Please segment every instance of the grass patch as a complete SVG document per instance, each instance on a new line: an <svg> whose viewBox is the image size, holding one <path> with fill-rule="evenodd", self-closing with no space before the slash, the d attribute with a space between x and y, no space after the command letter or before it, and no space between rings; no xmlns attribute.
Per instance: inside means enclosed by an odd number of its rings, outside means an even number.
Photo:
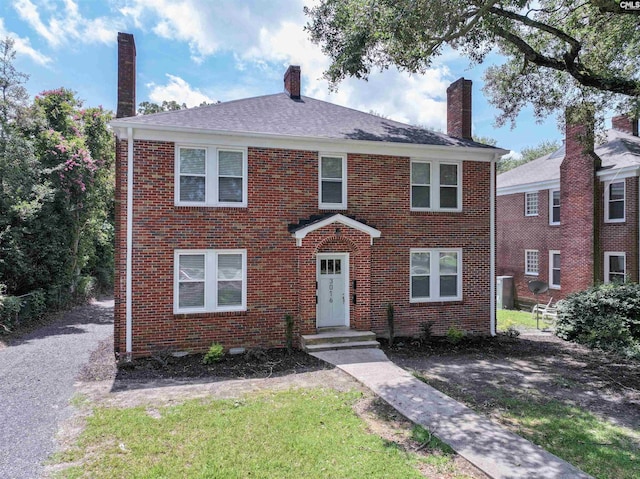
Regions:
<svg viewBox="0 0 640 479"><path fill-rule="evenodd" d="M640 435L638 431L618 426L599 418L586 410L554 400L549 400L539 395L527 395L527 397L517 397L501 388L493 395L495 399L492 409L504 424L513 431L586 472L600 479L634 479L638 477L638 467L640 459ZM420 376L415 376L426 383L445 391L449 395L477 410L483 410L483 405L477 403L467 394L460 393L456 388L440 384Z"/></svg>
<svg viewBox="0 0 640 479"><path fill-rule="evenodd" d="M357 417L352 408L362 394L356 392L344 393L317 389L313 390L297 390L251 396L241 400L192 401L176 406L147 410L143 407L124 409L96 408L75 450L66 457L69 462L80 461L60 473L60 477L71 478L246 478L383 478L390 477L419 478L416 455L404 452L393 443L366 432L366 425Z"/></svg>
<svg viewBox="0 0 640 479"><path fill-rule="evenodd" d="M522 311L497 309L497 330L502 332L507 330L511 326L518 328L536 329L536 321L535 317L532 317L531 313ZM542 328L546 326L540 318L540 327Z"/></svg>

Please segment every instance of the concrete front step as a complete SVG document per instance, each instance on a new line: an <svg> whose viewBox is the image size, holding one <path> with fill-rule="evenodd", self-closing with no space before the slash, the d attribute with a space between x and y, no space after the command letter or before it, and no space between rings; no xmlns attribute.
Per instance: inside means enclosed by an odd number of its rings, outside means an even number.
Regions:
<svg viewBox="0 0 640 479"><path fill-rule="evenodd" d="M302 345L304 350L308 352L316 352L343 349L378 348L379 344L376 340L375 333L368 331L358 331L345 328L333 328L329 329L323 329L317 334L302 336Z"/></svg>
<svg viewBox="0 0 640 479"><path fill-rule="evenodd" d="M379 348L379 342L375 341L355 341L349 342L327 343L312 344L304 345L305 352L313 353L327 351L349 349L378 348Z"/></svg>

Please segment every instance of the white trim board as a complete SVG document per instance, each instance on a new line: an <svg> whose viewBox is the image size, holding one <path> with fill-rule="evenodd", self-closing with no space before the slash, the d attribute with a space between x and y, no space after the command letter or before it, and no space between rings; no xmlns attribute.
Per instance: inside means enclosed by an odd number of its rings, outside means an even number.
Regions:
<svg viewBox="0 0 640 479"><path fill-rule="evenodd" d="M302 240L310 233L330 224L338 223L363 232L369 234L371 238L371 244L373 244L373 239L381 237L381 232L374 228L364 224L358 221L345 216L341 214L335 214L317 222L311 224L296 231L292 235L296 240L296 246L302 246Z"/></svg>

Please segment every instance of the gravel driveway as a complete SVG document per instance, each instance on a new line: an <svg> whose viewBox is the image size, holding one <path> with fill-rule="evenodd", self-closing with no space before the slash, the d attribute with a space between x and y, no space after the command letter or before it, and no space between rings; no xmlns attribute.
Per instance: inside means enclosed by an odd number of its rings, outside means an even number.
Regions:
<svg viewBox="0 0 640 479"><path fill-rule="evenodd" d="M54 322L35 331L12 341L8 346L0 351L0 477L4 479L35 479L43 473L43 463L56 447L55 436L59 422L69 417L73 409L69 402L73 395L76 376L100 341L108 337L113 332L113 300L106 300L75 308Z"/></svg>

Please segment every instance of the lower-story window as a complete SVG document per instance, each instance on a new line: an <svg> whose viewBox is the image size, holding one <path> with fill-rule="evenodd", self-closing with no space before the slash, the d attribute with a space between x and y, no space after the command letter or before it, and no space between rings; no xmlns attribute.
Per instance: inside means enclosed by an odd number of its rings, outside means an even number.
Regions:
<svg viewBox="0 0 640 479"><path fill-rule="evenodd" d="M410 254L410 302L442 301L453 301L462 299L462 250L458 248L452 249L426 249L412 248Z"/></svg>
<svg viewBox="0 0 640 479"><path fill-rule="evenodd" d="M623 252L604 252L605 260L605 275L604 279L605 283L609 283L613 282L622 283L626 280L626 254Z"/></svg>
<svg viewBox="0 0 640 479"><path fill-rule="evenodd" d="M554 250L549 250L549 288L560 289L561 285L560 280L561 276L560 257L560 251Z"/></svg>
<svg viewBox="0 0 640 479"><path fill-rule="evenodd" d="M181 313L240 311L246 310L246 249L236 250L176 250L174 260L174 313Z"/></svg>

